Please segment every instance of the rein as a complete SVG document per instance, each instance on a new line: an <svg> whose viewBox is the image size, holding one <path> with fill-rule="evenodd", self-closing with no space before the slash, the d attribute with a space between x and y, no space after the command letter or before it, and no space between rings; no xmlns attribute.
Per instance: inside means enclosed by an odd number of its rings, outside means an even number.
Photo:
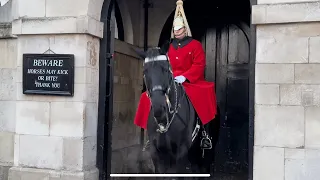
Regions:
<svg viewBox="0 0 320 180"><path fill-rule="evenodd" d="M171 68L169 68L171 77L171 85L170 85L165 93L166 101L166 103L168 107L169 113L171 116L170 120L169 117L168 113L166 113L166 125L164 125L161 123L159 123L156 117L153 117L155 121L158 126L157 132L162 133L163 133L167 132L171 125L175 116L178 112L178 110L180 106L180 98L178 102L178 93L177 86L174 80L173 75ZM172 83L174 87L175 100L174 109L171 110L172 104L169 97L169 92L170 94ZM150 100L151 96L147 84L146 79L144 74L144 80L145 82L147 95ZM151 89L152 92L159 91L163 91L163 88L160 86L156 86ZM152 105L152 100L151 102L151 107Z"/></svg>

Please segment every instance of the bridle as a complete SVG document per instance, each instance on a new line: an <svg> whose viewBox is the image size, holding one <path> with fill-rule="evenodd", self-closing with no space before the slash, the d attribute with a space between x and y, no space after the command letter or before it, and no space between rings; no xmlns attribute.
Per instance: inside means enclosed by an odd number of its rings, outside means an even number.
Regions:
<svg viewBox="0 0 320 180"><path fill-rule="evenodd" d="M174 119L177 114L180 107L181 107L180 100L183 98L178 99L178 93L177 86L180 86L180 84L175 83L173 73L170 65L169 64L170 78L171 82L168 87L164 94L166 99L166 103L168 108L168 113L166 113L166 124L159 123L156 117L153 117L158 127L156 131L162 134L162 133L166 133L169 129ZM152 104L150 91L152 92L159 91L164 91L163 87L159 85L152 87L151 91L148 87L145 75L143 75L143 77L146 87L146 93L151 102L151 106L152 108ZM196 124L192 133L192 142L194 141L197 136L199 131L200 131L200 123L199 118L196 122ZM174 88L174 94L175 98L174 107L172 110L172 104L169 97L169 93L171 92L171 87L173 86ZM169 62L169 59L167 55L162 55L166 57L166 61ZM168 114L170 114L171 118L170 119ZM179 96L182 97L184 96Z"/></svg>
<svg viewBox="0 0 320 180"><path fill-rule="evenodd" d="M163 123L159 123L156 117L153 117L158 127L157 130L157 132L162 133L166 133L170 127L176 114L177 114L180 106L180 99L178 102L178 93L177 86L178 86L175 82L173 77L173 73L170 66L169 65L170 76L171 74L170 78L171 82L168 87L164 94L166 99L166 104L168 108L168 111L169 113L166 113L166 124L164 125ZM147 95L150 100L151 104L151 108L152 106L152 104L150 91L152 92L159 91L164 91L164 89L161 85L153 86L151 90L148 88L147 83L145 76L146 75L143 75L145 84L146 86L146 91ZM172 104L169 97L169 94L171 90L172 84L174 88L174 92L175 100L173 109L170 108L172 108ZM169 56L165 55L168 62L169 62L168 57ZM171 118L169 118L169 114L171 115Z"/></svg>

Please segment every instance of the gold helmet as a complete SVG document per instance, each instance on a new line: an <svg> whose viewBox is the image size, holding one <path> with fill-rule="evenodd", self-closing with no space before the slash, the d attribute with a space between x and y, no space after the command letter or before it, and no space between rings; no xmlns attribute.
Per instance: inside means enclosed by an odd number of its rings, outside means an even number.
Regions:
<svg viewBox="0 0 320 180"><path fill-rule="evenodd" d="M173 24L173 26L172 30L173 30L177 30L183 27L187 28L186 29L186 35L190 37L192 37L191 31L187 21L186 16L184 12L183 5L183 1L181 0L177 0L176 5L177 5L176 8ZM171 33L171 38L175 38L174 37L173 31Z"/></svg>

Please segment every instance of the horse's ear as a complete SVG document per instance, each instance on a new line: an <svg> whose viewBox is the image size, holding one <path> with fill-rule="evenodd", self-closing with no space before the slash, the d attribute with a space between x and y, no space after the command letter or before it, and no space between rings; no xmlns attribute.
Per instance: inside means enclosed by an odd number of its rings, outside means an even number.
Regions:
<svg viewBox="0 0 320 180"><path fill-rule="evenodd" d="M147 58L146 57L146 52L143 51L143 50L136 48L132 48L132 47L130 48L138 54L138 56L139 56L143 59Z"/></svg>

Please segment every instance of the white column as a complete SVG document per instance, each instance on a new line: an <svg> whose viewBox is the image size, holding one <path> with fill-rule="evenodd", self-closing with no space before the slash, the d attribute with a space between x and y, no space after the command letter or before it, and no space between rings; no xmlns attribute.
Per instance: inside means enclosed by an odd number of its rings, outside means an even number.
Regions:
<svg viewBox="0 0 320 180"><path fill-rule="evenodd" d="M319 31L320 27L320 21L319 2L314 2L303 0L258 0L258 5L254 6L252 16L253 23L257 25L256 34L256 73L255 106L255 137L254 160L254 180L277 180L300 179L306 180L317 179L320 175L319 169L320 151L319 135L320 121L320 97L320 55L319 51L320 45Z"/></svg>
<svg viewBox="0 0 320 180"><path fill-rule="evenodd" d="M53 179L98 180L98 171L96 167L98 96L99 68L99 42L103 32L103 24L99 21L100 13L91 8L101 8L102 1L93 5L91 1L85 0L15 0L13 6L13 18L12 33L17 36L17 42L16 62L17 69L14 92L16 110L13 119L15 120L14 155L13 167L9 171L9 176L11 180L48 178ZM43 53L49 49L57 54L75 54L75 74L74 97L69 97L30 95L23 95L22 90L22 58L24 53Z"/></svg>

